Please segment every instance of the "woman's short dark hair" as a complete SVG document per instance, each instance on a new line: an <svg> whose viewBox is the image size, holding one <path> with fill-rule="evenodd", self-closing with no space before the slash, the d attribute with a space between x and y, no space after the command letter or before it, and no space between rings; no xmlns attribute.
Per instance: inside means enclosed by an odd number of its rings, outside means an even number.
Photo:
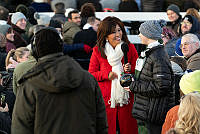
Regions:
<svg viewBox="0 0 200 134"><path fill-rule="evenodd" d="M127 36L124 26L124 25L120 19L116 17L112 17L110 16L108 17L107 17L101 22L97 32L97 45L99 49L99 51L100 51L103 58L106 58L106 56L104 52L105 45L106 43L106 39L108 36L108 35L113 33L114 30L115 32L116 25L119 25L120 29L121 27L122 33L122 41L123 41L128 44L130 43Z"/></svg>

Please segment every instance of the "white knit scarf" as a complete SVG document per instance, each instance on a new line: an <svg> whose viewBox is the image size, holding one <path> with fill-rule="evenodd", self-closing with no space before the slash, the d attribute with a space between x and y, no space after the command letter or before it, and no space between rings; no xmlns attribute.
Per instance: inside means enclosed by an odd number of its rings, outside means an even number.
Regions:
<svg viewBox="0 0 200 134"><path fill-rule="evenodd" d="M111 96L110 100L111 108L115 108L116 104L120 104L120 106L123 106L124 104L128 104L129 98L129 92L128 92L125 90L123 88L120 84L120 78L123 71L124 73L123 67L121 61L124 54L123 53L121 49L121 44L124 42L122 42L115 47L115 49L107 42L105 46L105 53L107 57L107 59L109 63L112 67L112 72L114 72L118 74L118 78L113 80L112 79L111 90Z"/></svg>

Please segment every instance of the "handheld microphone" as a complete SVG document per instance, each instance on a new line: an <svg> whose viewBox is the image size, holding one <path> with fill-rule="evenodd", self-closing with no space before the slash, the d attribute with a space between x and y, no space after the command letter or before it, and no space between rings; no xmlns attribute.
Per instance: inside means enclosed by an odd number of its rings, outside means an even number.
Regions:
<svg viewBox="0 0 200 134"><path fill-rule="evenodd" d="M124 74L120 77L120 83L122 87L126 87L130 86L130 85L132 81L133 75L128 73L127 75L126 73ZM128 63L128 60L127 53L129 50L128 44L127 43L123 43L121 46L121 48L124 54L124 65Z"/></svg>
<svg viewBox="0 0 200 134"><path fill-rule="evenodd" d="M127 43L123 43L121 46L122 51L124 54L124 65L128 63L128 60L127 53L129 50L128 44Z"/></svg>

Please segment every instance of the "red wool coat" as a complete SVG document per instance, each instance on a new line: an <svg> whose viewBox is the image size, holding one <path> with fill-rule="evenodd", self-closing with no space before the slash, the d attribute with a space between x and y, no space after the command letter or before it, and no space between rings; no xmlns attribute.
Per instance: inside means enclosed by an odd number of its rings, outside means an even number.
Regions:
<svg viewBox="0 0 200 134"><path fill-rule="evenodd" d="M100 51L98 51L98 47L96 45L93 49L93 52L90 60L89 69L88 71L96 78L100 87L105 102L107 115L108 123L108 134L116 134L116 121L118 117L119 122L120 134L138 134L137 122L136 121L132 116L131 114L133 102L133 95L134 94L130 93L130 102L128 105L124 105L123 107L116 106L115 108L110 108L110 104L107 102L110 100L111 92L111 80L108 79L108 75L112 70L112 68L106 59L102 57ZM128 60L128 61L131 65L131 73L134 73L135 69L136 61L138 57L138 55L134 45L133 44L129 44L129 50L127 54ZM122 59L122 65L124 62L124 56Z"/></svg>

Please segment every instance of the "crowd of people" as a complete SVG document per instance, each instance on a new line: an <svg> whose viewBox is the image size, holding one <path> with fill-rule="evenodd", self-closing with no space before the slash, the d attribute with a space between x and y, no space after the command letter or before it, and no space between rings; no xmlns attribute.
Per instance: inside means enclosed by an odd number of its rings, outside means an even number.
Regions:
<svg viewBox="0 0 200 134"><path fill-rule="evenodd" d="M158 9L157 5L164 5L163 1L156 5L152 6L148 5L148 1L143 0L140 2L132 0L124 0L116 2L105 0L89 2L56 0L49 1L35 0L32 2L23 3L16 6L7 6L10 1L6 1L0 2L0 133L9 134L50 134L65 133L78 134L82 133L87 134L179 134L200 134L200 122L199 118L200 114L200 84L200 16L197 9L198 3L195 8L188 8L185 16L180 16L180 4L169 4L164 10L162 6ZM145 47L140 51L128 40L127 33L123 21L118 18L113 16L109 16L101 20L95 16L95 11L103 11L103 9L110 11L153 11L165 11L170 21L160 20L151 20L143 22L138 29L141 43ZM124 87L120 82L120 77L125 74L129 74L132 76L130 84ZM40 12L48 12L52 10L55 14L51 17L45 14L40 14ZM66 8L71 8L66 16ZM127 8L121 8L122 4Z"/></svg>

